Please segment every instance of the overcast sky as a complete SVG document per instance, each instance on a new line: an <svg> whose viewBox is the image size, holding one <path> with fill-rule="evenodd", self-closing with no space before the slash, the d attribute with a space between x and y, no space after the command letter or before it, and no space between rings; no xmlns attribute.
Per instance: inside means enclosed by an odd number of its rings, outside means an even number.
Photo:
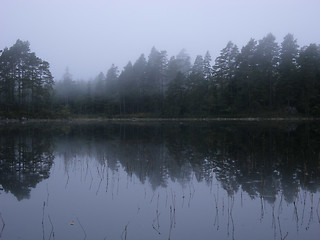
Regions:
<svg viewBox="0 0 320 240"><path fill-rule="evenodd" d="M319 29L320 17L320 0L168 0L0 0L0 49L12 46L18 38L30 42L32 51L39 57L49 62L55 79L61 79L67 66L75 79L85 79L94 78L101 71L105 73L113 63L121 69L130 59L133 63L143 52L147 57L153 45L159 50L167 50L169 56L175 55L184 47L193 59L198 54L204 55L208 49L214 59L230 40L237 44L240 48L248 42L251 37L258 40L271 32L275 35L279 44L287 33L292 33L298 40L298 45L303 46L312 43L320 44L320 33Z"/></svg>

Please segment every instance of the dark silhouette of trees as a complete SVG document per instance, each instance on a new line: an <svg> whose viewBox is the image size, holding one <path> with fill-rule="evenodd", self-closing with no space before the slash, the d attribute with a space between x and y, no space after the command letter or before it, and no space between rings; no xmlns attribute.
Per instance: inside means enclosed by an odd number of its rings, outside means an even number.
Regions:
<svg viewBox="0 0 320 240"><path fill-rule="evenodd" d="M255 90L257 82L257 73L255 59L255 55L257 43L254 39L250 39L250 40L241 50L237 58L237 67L236 76L237 80L236 83L237 95L235 99L236 103L235 106L238 111L245 111L249 113L253 112L257 109L258 105L257 101L257 97L255 97Z"/></svg>
<svg viewBox="0 0 320 240"><path fill-rule="evenodd" d="M299 86L300 90L299 92L300 96L298 102L300 111L308 115L310 114L318 116L320 115L320 100L319 96L320 92L320 46L315 44L311 44L307 47L303 47L300 52L298 60L299 66Z"/></svg>
<svg viewBox="0 0 320 240"><path fill-rule="evenodd" d="M212 64L210 52L197 56L191 65L191 59L184 49L174 56L168 58L166 51L152 48L147 58L142 54L133 64L129 62L121 71L113 64L105 74L101 72L97 77L89 81L75 81L67 69L61 80L56 82L53 95L53 79L49 70L49 64L30 52L29 43L18 40L11 48L4 49L0 56L0 114L8 117L33 116L53 116L67 118L75 114L108 117L130 116L137 117L199 117L222 116L287 116L291 115L302 116L320 116L320 45L312 44L299 48L297 41L292 34L287 34L280 45L276 41L275 37L270 33L260 40L250 39L248 43L240 49L230 40Z"/></svg>
<svg viewBox="0 0 320 240"><path fill-rule="evenodd" d="M260 40L257 46L256 51L256 57L257 77L257 81L259 81L257 94L260 98L258 101L261 106L268 109L272 110L274 106L274 100L275 86L277 81L278 75L277 68L279 61L279 49L278 45L275 41L275 37L271 34L268 34L267 36Z"/></svg>
<svg viewBox="0 0 320 240"><path fill-rule="evenodd" d="M0 128L0 186L5 191L9 191L19 199L28 198L31 189L35 187L37 183L49 177L51 167L55 156L64 158L66 169L75 167L83 159L93 159L115 171L121 166L130 175L136 175L142 182L149 181L154 188L165 186L169 179L183 183L190 181L193 174L198 181L212 181L213 174L230 195L241 189L253 197L265 197L268 201L272 202L279 191L283 193L286 201L290 202L294 200L297 188L306 189L311 192L319 191L320 187L319 149L319 124L315 122L296 123L292 122L252 122L248 123L240 122L196 122L172 122L168 124L144 122L107 122L89 122L81 124L61 123L41 125L7 126Z"/></svg>
<svg viewBox="0 0 320 240"><path fill-rule="evenodd" d="M115 171L122 166L129 176L136 175L142 183L149 181L153 188L165 187L169 179L183 183L188 183L193 175L196 177L197 181L206 181L210 183L215 176L225 190L231 195L241 190L245 191L253 198L262 197L272 203L278 193L282 192L287 202L294 202L298 187L313 192L320 191L319 146L319 123L306 122L301 124L284 122L252 122L248 123L238 122L229 123L225 122L199 122L195 123L186 121L182 123L172 122L168 124L142 122L136 123L104 123L72 124L68 125L69 131L64 134L58 134L67 127L58 127L55 145L57 154L65 157L66 165L74 166L78 161L68 164L76 159L82 159L95 158L102 166L108 166Z"/></svg>
<svg viewBox="0 0 320 240"><path fill-rule="evenodd" d="M165 107L167 112L165 113L169 116L176 116L183 117L187 110L186 94L187 92L187 86L186 77L180 72L178 72L177 76L170 82L168 88L166 98L166 102Z"/></svg>
<svg viewBox="0 0 320 240"><path fill-rule="evenodd" d="M0 112L5 115L13 117L17 117L35 115L33 116L49 115L52 110L52 103L51 99L53 86L53 78L49 69L49 63L39 58L32 52L30 52L29 43L19 40L17 40L15 44L11 47L3 50L0 56Z"/></svg>
<svg viewBox="0 0 320 240"><path fill-rule="evenodd" d="M292 34L287 34L284 38L283 42L281 43L280 56L278 70L279 77L277 85L277 101L278 105L283 106L287 105L287 111L293 111L292 106L297 106L298 94L299 90L298 81L298 64L297 59L298 61L299 51L297 41Z"/></svg>
<svg viewBox="0 0 320 240"><path fill-rule="evenodd" d="M133 65L129 62L118 76L115 65L108 70L106 84L102 85L103 80L92 82L90 87L98 90L90 97L98 100L85 99L84 102L91 102L93 111L87 113L99 114L106 116L125 116L188 117L233 116L278 116L299 115L316 116L320 114L320 102L319 45L313 44L305 47L299 48L296 40L292 34L286 35L280 45L276 41L275 37L270 33L258 41L252 39L239 51L237 45L230 41L215 60L212 66L210 53L206 52L204 56L197 55L192 65L189 56L184 49L168 60L166 51L159 51L153 47L146 61L143 53ZM100 89L107 88L104 92ZM74 108L72 113L77 113Z"/></svg>
<svg viewBox="0 0 320 240"><path fill-rule="evenodd" d="M213 67L213 85L215 85L215 89L217 92L217 107L219 112L233 113L234 109L234 99L236 94L235 89L236 91L235 84L236 79L235 77L237 66L236 60L238 55L238 47L230 41L225 48L221 51L220 56L216 57L215 64Z"/></svg>
<svg viewBox="0 0 320 240"><path fill-rule="evenodd" d="M54 160L52 137L45 132L46 128L38 127L26 127L18 129L5 127L0 129L0 184L6 192L11 192L19 201L25 198L29 198L31 188L35 188L37 184L43 180L49 178L50 170Z"/></svg>

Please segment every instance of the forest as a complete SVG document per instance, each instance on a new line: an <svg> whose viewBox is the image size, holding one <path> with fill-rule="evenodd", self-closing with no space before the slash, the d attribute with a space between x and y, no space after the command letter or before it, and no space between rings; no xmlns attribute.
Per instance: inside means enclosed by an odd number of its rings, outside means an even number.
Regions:
<svg viewBox="0 0 320 240"><path fill-rule="evenodd" d="M104 73L99 73L94 79L86 80L75 80L67 69L61 80L54 80L49 68L49 63L37 57L35 53L31 52L29 42L19 40L12 46L1 51L0 60L0 117L13 118L60 118L83 117L103 117L107 118L124 117L163 117L170 118L177 117L182 118L195 117L199 118L208 117L281 117L294 116L315 117L320 116L320 45L313 43L307 46L299 47L297 41L292 34L287 34L281 43L276 42L275 36L270 33L259 40L250 39L247 44L240 49L233 42L229 41L214 61L208 51L203 56L198 54L192 64L191 58L183 48L176 56L169 57L165 50L158 51L154 46L147 57L143 53L134 63L130 62L120 71L117 66L113 65Z"/></svg>

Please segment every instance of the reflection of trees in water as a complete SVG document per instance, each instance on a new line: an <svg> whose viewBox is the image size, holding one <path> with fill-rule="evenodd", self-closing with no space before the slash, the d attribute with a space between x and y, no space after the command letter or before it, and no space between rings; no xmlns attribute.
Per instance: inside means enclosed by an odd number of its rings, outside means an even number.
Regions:
<svg viewBox="0 0 320 240"><path fill-rule="evenodd" d="M57 153L63 156L67 165L70 164L70 159L75 159L78 157L84 159L93 157L99 161L102 165L106 164L112 170L117 170L120 165L124 168L128 175L136 174L143 184L148 180L155 188L158 186L166 186L166 182L168 175L165 161L167 160L165 148L161 137L162 129L157 127L144 127L134 126L130 127L119 125L85 125L80 128L72 126L68 134L60 138L57 142Z"/></svg>
<svg viewBox="0 0 320 240"><path fill-rule="evenodd" d="M320 172L319 155L320 151L319 136L309 124L301 125L294 132L284 124L277 124L276 126L253 123L249 125L246 123L240 124L226 124L219 126L212 125L208 128L205 127L201 128L190 127L184 132L182 137L187 143L177 151L182 152L189 149L184 159L190 158L190 152L195 153L201 153L204 155L190 160L191 164L199 162L201 177L205 179L212 170L215 173L217 178L225 189L231 194L241 188L253 197L258 196L262 196L272 202L278 191L282 191L287 201L293 201L297 188L300 187L305 188L313 192L319 189ZM172 145L168 142L168 146Z"/></svg>
<svg viewBox="0 0 320 240"><path fill-rule="evenodd" d="M319 135L310 136L313 134L308 125L302 125L295 131L287 131L287 128L269 126L264 128L258 126L254 126L250 128L242 128L238 131L234 132L229 131L227 134L229 144L226 146L227 150L231 155L230 159L235 160L236 170L235 175L243 190L247 191L251 196L263 196L268 200L272 201L278 191L282 191L287 202L292 202L298 188L301 187L313 192L319 189L320 172L319 165Z"/></svg>
<svg viewBox="0 0 320 240"><path fill-rule="evenodd" d="M186 184L194 177L199 181L203 180L210 183L215 177L231 196L240 189L247 192L251 197L262 197L271 202L275 201L275 196L280 192L288 202L294 201L298 187L313 192L319 191L320 175L320 132L318 126L312 123L297 125L285 123L270 123L266 124L250 122L240 123L189 123L185 122L163 124L157 123L107 124L73 124L57 125L50 128L37 125L25 126L21 128L2 128L0 139L0 184L5 191L11 191L19 200L28 196L31 188L43 179L47 178L53 159L52 142L55 138L57 154L64 156L66 169L71 167L70 163L77 164L77 158L81 157L90 161L94 158L100 163L107 166L112 170L117 170L121 165L129 176L135 174L143 184L148 181L154 189L160 186L166 187L168 179Z"/></svg>
<svg viewBox="0 0 320 240"><path fill-rule="evenodd" d="M24 127L20 129L13 128L13 129L7 127L0 130L0 183L5 191L9 191L16 196L18 200L29 197L31 188L35 187L37 183L49 177L49 173L54 157L52 153L52 145L51 138L47 135L43 135L43 128L32 128Z"/></svg>
<svg viewBox="0 0 320 240"><path fill-rule="evenodd" d="M253 197L262 197L272 203L280 190L287 201L292 202L295 197L297 189L301 187L312 192L319 190L320 170L319 155L320 151L319 136L316 126L310 123L297 126L285 123L281 124L241 123L215 123L210 124L199 123L167 124L126 124L98 125L90 124L78 126L71 125L68 133L58 140L58 152L65 155L66 160L78 155L93 157L103 164L107 163L108 167L115 170L121 165L129 175L135 174L143 183L148 180L154 188L161 186L166 186L168 179L186 184L194 175L198 181L204 180L209 183L214 175L231 196L241 188Z"/></svg>

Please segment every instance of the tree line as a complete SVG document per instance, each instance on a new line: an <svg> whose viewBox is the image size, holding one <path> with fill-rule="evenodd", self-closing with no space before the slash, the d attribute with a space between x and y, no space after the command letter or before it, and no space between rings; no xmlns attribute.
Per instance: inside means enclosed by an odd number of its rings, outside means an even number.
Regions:
<svg viewBox="0 0 320 240"><path fill-rule="evenodd" d="M11 107L18 109L28 106L28 113L33 112L42 106L44 110L52 112L55 116L86 115L97 115L107 117L123 116L186 117L235 116L280 116L295 115L320 116L320 45L312 44L300 48L292 34L286 35L280 45L271 33L259 40L250 39L246 45L239 49L232 41L228 42L213 63L209 51L203 56L198 54L192 64L190 56L183 50L175 56L169 58L166 51L160 51L153 47L147 58L142 54L134 63L130 62L120 72L117 66L112 65L105 74L101 73L94 79L87 81L75 81L67 69L60 81L53 84L51 74L41 75L44 61L38 61L37 70L38 81L42 79L38 85L39 91L34 93L33 84L25 85L22 80L25 75L29 76L29 82L34 82L31 74L23 74L23 68L18 71L10 67L4 68L7 55L14 54L13 47L4 50L0 58L0 65L1 98L9 102L1 105L2 112ZM7 97L6 83L11 83L11 98ZM14 61L16 68L20 68L19 62ZM50 94L53 87L54 91Z"/></svg>

